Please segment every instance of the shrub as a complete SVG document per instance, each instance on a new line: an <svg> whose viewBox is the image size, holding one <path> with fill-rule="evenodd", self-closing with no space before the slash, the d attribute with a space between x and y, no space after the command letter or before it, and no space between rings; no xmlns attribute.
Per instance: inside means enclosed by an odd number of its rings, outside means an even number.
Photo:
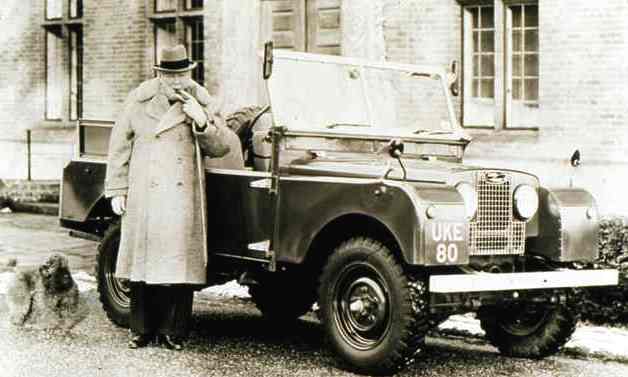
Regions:
<svg viewBox="0 0 628 377"><path fill-rule="evenodd" d="M620 272L620 280L622 284L618 287L598 288L587 290L583 297L581 308L582 318L595 323L619 324L618 323L628 324L628 217L604 217L600 222L598 243L599 255L596 265L602 268L617 268Z"/></svg>

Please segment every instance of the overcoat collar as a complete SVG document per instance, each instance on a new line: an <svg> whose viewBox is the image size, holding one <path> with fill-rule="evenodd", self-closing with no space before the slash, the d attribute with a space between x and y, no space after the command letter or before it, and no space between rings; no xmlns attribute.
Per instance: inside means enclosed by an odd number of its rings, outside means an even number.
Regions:
<svg viewBox="0 0 628 377"><path fill-rule="evenodd" d="M147 102L145 108L146 114L159 121L155 131L156 135L161 133L185 121L186 116L182 109L181 103L177 102L171 106L166 96L160 90L160 83L157 77L142 84L138 89L137 98L139 102Z"/></svg>

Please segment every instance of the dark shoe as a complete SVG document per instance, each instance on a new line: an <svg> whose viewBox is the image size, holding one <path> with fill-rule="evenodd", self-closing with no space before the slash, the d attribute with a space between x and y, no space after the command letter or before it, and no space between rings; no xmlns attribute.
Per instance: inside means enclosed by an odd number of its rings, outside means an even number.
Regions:
<svg viewBox="0 0 628 377"><path fill-rule="evenodd" d="M139 348L144 347L149 344L152 338L152 336L143 334L131 334L128 344L129 349L135 349Z"/></svg>
<svg viewBox="0 0 628 377"><path fill-rule="evenodd" d="M183 341L179 338L168 335L162 335L161 338L161 343L167 348L171 350L181 351L184 348Z"/></svg>

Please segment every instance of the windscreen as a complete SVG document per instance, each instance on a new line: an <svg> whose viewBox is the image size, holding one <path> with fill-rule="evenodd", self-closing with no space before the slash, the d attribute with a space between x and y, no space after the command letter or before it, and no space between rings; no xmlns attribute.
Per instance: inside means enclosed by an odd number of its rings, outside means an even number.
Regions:
<svg viewBox="0 0 628 377"><path fill-rule="evenodd" d="M374 129L392 130L397 129L412 133L424 131L452 131L452 126L449 117L448 104L441 78L438 74L407 70L384 65L378 66L369 66L338 58L328 60L315 56L311 57L306 54L285 55L281 54L274 59L273 72L268 84L273 113L277 124L292 130L310 130L353 129L357 132L368 132Z"/></svg>

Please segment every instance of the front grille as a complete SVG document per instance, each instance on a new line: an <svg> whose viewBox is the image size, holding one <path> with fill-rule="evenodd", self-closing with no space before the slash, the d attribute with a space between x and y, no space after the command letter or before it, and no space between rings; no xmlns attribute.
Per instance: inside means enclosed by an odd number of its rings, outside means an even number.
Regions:
<svg viewBox="0 0 628 377"><path fill-rule="evenodd" d="M513 215L512 184L510 175L500 173L498 179L495 179L496 172L477 172L476 177L476 187L478 198L478 207L476 215L469 225L469 243L470 255L519 255L524 253L525 247L525 222L516 220Z"/></svg>

